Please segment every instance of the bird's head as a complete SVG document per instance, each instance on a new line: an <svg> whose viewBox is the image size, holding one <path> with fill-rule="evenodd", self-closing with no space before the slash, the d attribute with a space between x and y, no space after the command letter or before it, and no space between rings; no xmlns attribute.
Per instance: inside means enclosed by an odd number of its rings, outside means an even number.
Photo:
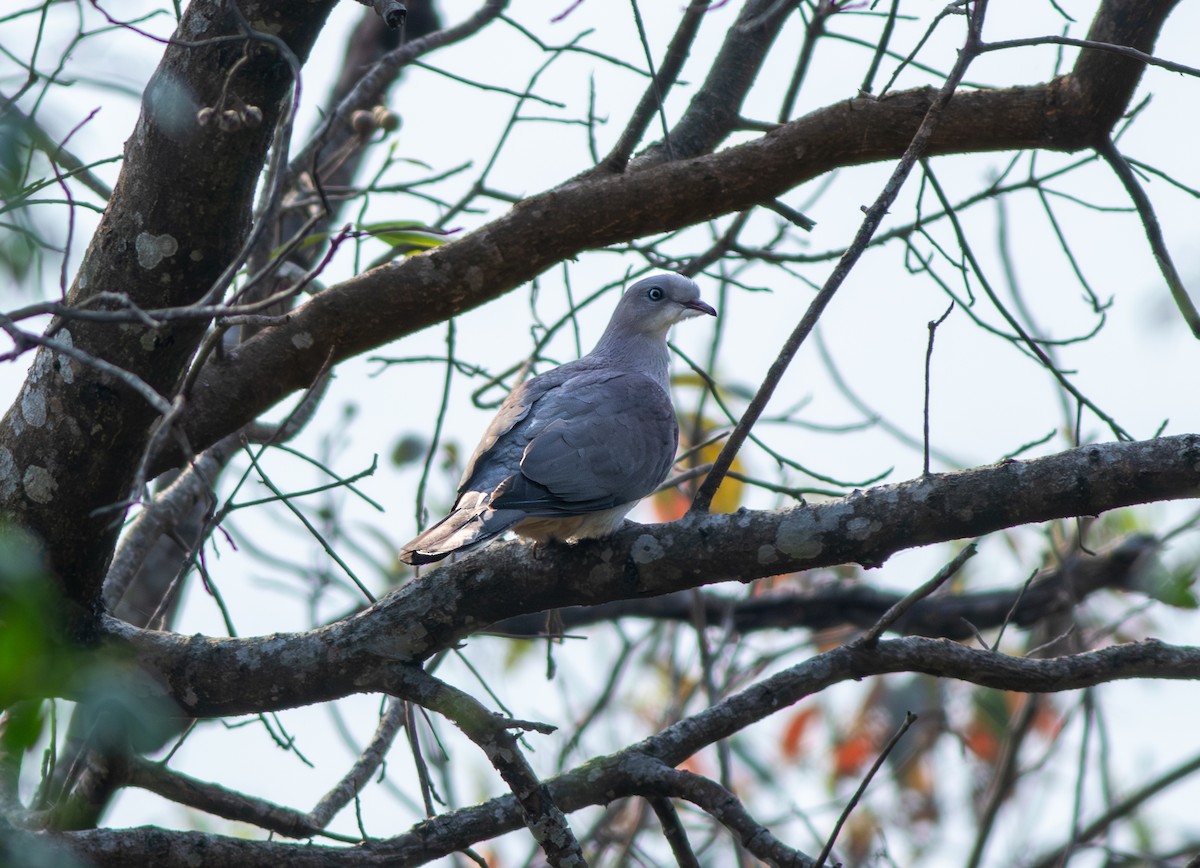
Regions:
<svg viewBox="0 0 1200 868"><path fill-rule="evenodd" d="M699 286L692 280L676 273L663 273L641 279L626 289L613 315L612 325L634 333L664 335L671 326L680 321L703 314L717 316L715 309L701 300Z"/></svg>

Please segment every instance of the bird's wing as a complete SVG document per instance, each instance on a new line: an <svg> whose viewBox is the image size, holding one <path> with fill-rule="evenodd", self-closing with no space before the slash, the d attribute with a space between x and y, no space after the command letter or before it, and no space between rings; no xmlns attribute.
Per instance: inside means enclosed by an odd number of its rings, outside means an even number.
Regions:
<svg viewBox="0 0 1200 868"><path fill-rule="evenodd" d="M638 500L652 492L668 474L677 449L678 429L671 401L655 381L641 373L593 371L566 379L561 386L545 393L531 408L527 442L520 460L519 470L504 480L490 500L494 509L520 509L532 516L570 515L606 509Z"/></svg>
<svg viewBox="0 0 1200 868"><path fill-rule="evenodd" d="M525 421L535 403L548 391L554 388L560 380L557 369L517 385L502 403L465 466L458 488L460 498L469 491L488 490L498 481L496 471L498 466L507 466L510 473L516 470L525 444L524 438L511 436L513 429Z"/></svg>

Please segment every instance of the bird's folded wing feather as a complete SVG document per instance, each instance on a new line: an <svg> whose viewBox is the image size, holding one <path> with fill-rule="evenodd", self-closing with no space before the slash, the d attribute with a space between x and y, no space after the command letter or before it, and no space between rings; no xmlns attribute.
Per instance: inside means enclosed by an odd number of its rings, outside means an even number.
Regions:
<svg viewBox="0 0 1200 868"><path fill-rule="evenodd" d="M668 474L677 446L677 426L671 401L654 380L639 373L612 373L590 372L565 380L561 386L545 393L531 408L519 473L510 476L491 502L494 508L522 509L529 514L550 516L600 510L636 501L652 492Z"/></svg>
<svg viewBox="0 0 1200 868"><path fill-rule="evenodd" d="M512 463L511 471L516 469L516 462L524 446L524 442L516 442L508 435L526 419L535 403L549 390L560 383L560 379L555 375L561 368L521 384L512 390L503 402L467 463L458 487L460 495L470 490L490 490L499 480L494 478L489 486L486 482L490 477L494 477L498 464ZM511 455L511 462L506 461Z"/></svg>

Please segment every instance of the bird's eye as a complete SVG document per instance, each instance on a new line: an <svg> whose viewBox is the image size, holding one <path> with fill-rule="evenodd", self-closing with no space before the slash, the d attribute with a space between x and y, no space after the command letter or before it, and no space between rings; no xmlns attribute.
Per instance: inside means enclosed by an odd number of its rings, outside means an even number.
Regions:
<svg viewBox="0 0 1200 868"><path fill-rule="evenodd" d="M663 299L664 293L662 289L657 286L652 286L647 292L647 297L652 301L658 301Z"/></svg>

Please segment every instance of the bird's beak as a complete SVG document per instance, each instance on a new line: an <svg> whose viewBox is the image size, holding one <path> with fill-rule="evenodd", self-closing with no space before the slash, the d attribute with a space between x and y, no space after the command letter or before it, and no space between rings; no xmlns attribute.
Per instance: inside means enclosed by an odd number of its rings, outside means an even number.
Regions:
<svg viewBox="0 0 1200 868"><path fill-rule="evenodd" d="M715 317L717 314L716 310L711 306L699 299L687 302L683 306L699 313L707 314Z"/></svg>

